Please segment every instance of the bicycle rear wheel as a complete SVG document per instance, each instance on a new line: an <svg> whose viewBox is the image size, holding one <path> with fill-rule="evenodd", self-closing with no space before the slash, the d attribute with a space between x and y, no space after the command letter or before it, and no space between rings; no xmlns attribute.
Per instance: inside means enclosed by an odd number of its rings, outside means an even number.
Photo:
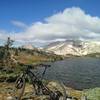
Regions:
<svg viewBox="0 0 100 100"><path fill-rule="evenodd" d="M50 90L54 93L53 96L54 98L54 94L57 95L58 95L57 99L52 99L52 93L50 99L51 100L66 100L67 94L66 95L66 90L64 84L61 82L55 81L57 82L52 81L54 82L49 82L47 86ZM58 99L58 98L59 98L60 99Z"/></svg>

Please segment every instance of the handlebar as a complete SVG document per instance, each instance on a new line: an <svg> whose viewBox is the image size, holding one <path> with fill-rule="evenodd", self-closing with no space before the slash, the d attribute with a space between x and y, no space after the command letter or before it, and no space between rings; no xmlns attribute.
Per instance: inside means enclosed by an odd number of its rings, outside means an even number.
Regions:
<svg viewBox="0 0 100 100"><path fill-rule="evenodd" d="M51 67L51 65L47 64L41 64L43 63L39 64L39 66L44 67Z"/></svg>

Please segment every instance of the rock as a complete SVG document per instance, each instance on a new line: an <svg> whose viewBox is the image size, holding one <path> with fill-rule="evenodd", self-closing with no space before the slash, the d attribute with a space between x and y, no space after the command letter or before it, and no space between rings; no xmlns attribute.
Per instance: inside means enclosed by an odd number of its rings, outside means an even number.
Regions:
<svg viewBox="0 0 100 100"><path fill-rule="evenodd" d="M7 97L7 100L13 100L13 98L14 97L11 96Z"/></svg>
<svg viewBox="0 0 100 100"><path fill-rule="evenodd" d="M22 98L22 100L49 100L49 97L44 95L40 95L42 96L34 96L28 97L24 98L26 97Z"/></svg>

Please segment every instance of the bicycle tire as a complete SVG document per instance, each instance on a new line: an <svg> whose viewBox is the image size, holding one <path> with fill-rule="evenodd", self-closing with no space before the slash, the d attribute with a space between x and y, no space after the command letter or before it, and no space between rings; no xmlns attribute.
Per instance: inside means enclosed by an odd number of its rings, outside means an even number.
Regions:
<svg viewBox="0 0 100 100"><path fill-rule="evenodd" d="M48 90L50 90L54 93L58 92L62 94L59 99L56 100L66 100L67 94L66 95L66 90L64 84L62 82L56 81L55 84L58 84L60 88L59 89L55 86L52 85L52 88L47 87L50 89ZM49 100L55 100L53 99L49 98L51 99Z"/></svg>
<svg viewBox="0 0 100 100"><path fill-rule="evenodd" d="M14 100L21 100L22 97L24 93L25 87L25 77L20 77L22 76L18 77L16 81L15 82L15 87L14 96L12 96L16 99ZM17 87L18 83L18 82L21 78L22 79L22 83L23 82L21 87L19 88Z"/></svg>

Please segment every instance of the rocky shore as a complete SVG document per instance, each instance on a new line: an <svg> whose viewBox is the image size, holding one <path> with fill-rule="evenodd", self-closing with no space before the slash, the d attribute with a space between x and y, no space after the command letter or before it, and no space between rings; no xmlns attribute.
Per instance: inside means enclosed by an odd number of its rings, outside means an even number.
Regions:
<svg viewBox="0 0 100 100"><path fill-rule="evenodd" d="M75 90L66 86L64 86L66 93L66 94L68 97L72 97L76 99L66 99L69 100L100 100L100 88L88 89L82 90L84 91ZM15 84L13 83L1 82L0 85L0 100L14 100L13 98L16 92L15 91L15 87L14 89L15 85L14 87ZM22 100L49 100L48 98L50 97L46 95L40 95L38 96L34 95L34 90L31 84L27 83L25 89L24 96L23 94ZM52 90L52 89L56 89L62 92L62 89L59 83L52 81L51 81L47 83L47 87Z"/></svg>
<svg viewBox="0 0 100 100"><path fill-rule="evenodd" d="M14 90L15 92L14 87L14 83L6 83L2 82L4 83L0 83L0 88L1 86L0 91L0 100L13 100ZM34 96L34 92L33 88L31 84L26 84L26 86L24 94L22 98L22 100L48 100L49 97L45 95L38 96ZM69 97L73 97L78 99L76 100L82 100L80 99L82 95L82 92L77 90L71 89L73 88L69 88L65 86L64 87L66 91L66 93ZM47 88L48 86L50 90L51 89L52 91L52 89L56 89L62 92L62 88L61 88L59 83L52 81L47 83Z"/></svg>

